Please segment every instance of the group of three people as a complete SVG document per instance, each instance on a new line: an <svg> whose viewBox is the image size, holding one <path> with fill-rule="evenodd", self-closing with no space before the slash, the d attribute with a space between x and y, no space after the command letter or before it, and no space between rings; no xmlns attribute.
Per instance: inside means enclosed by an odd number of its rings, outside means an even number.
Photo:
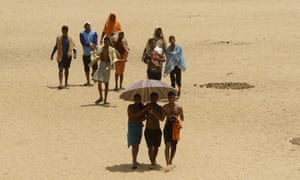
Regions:
<svg viewBox="0 0 300 180"><path fill-rule="evenodd" d="M132 146L132 169L136 169L139 165L137 160L137 156L139 151L139 146L142 137L143 121L146 120L146 127L144 133L145 138L148 149L148 154L151 164L151 168L154 168L157 164L156 159L161 142L161 138L163 133L165 145L165 158L167 166L172 164L173 159L175 155L177 143L179 139L179 130L182 126L182 123L184 120L183 108L176 103L175 93L171 90L168 94L168 100L169 102L162 107L157 102L159 98L158 94L154 92L150 94L150 102L145 105L141 102L141 95L139 94L134 95L134 103L129 105L127 109L128 117L128 133L127 137L128 141L128 147ZM166 119L165 125L162 134L160 126L160 121L164 121Z"/></svg>
<svg viewBox="0 0 300 180"><path fill-rule="evenodd" d="M186 70L186 65L181 46L177 45L174 35L169 36L169 41L170 45L166 48L166 43L163 34L162 29L159 27L155 29L153 38L150 38L147 43L146 47L143 52L142 61L147 64L147 79L161 80L163 74L166 78L170 73L171 86L175 88L177 84L178 92L177 96L180 96L181 91L182 71ZM163 63L166 62L165 67L163 72Z"/></svg>

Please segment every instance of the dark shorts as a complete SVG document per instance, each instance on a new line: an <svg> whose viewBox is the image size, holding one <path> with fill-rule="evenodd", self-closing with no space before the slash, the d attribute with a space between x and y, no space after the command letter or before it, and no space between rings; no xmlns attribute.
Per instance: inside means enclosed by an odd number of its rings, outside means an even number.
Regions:
<svg viewBox="0 0 300 180"><path fill-rule="evenodd" d="M162 75L161 71L153 71L148 69L147 71L148 79L159 80L161 80L162 76Z"/></svg>
<svg viewBox="0 0 300 180"><path fill-rule="evenodd" d="M172 139L172 125L173 127L172 123L167 123L169 124L166 124L163 130L164 138L164 140L165 144L170 143L171 143L171 147L176 149L177 141Z"/></svg>
<svg viewBox="0 0 300 180"><path fill-rule="evenodd" d="M59 63L58 61L58 67L61 71L61 69L65 69L69 68L71 63L72 57L70 57L66 56L65 58L65 55Z"/></svg>
<svg viewBox="0 0 300 180"><path fill-rule="evenodd" d="M148 147L151 146L159 147L161 145L161 141L162 131L159 129L150 129L146 128L144 132L145 139Z"/></svg>
<svg viewBox="0 0 300 180"><path fill-rule="evenodd" d="M90 55L83 55L83 59L84 69L85 72L90 72L90 67L88 65L91 61ZM93 70L97 70L98 66L96 62L92 67Z"/></svg>

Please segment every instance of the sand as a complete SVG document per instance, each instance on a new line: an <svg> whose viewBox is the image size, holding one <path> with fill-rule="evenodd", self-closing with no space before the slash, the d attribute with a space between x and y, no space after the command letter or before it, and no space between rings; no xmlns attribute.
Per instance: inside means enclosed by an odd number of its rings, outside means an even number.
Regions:
<svg viewBox="0 0 300 180"><path fill-rule="evenodd" d="M41 1L36 0L28 1L1 1L0 55L2 63L0 69L0 179L131 179L197 179L214 180L219 179L256 180L293 180L300 179L300 147L298 141L300 134L300 116L299 112L300 80L300 1L296 0L275 1L271 0L187 0L143 1L139 0L123 1L112 0L68 1L63 0ZM157 161L163 168L150 171L145 140L142 140L138 159L143 165L135 171L130 170L131 155L126 143L127 123L126 109L129 103L118 98L121 92L109 91L109 106L93 105L98 96L97 87L82 87L85 81L81 56L82 51L78 37L85 20L92 22L92 28L100 34L109 12L115 12L126 34L131 51L127 65L124 83L126 87L139 80L146 78L146 66L139 61L146 41L153 33L154 27L161 26L166 37L174 33L178 42L183 48L188 67L183 76L182 96L178 101L184 108L185 122L174 163L176 167L167 173L164 170L165 165L163 152L164 146L160 148ZM56 61L50 61L50 54L62 24L67 24L78 48L78 58L72 62L69 81L71 85L68 89L59 90L55 88L58 84L58 73ZM255 87L248 89L225 89L203 88L194 85L225 82L247 83ZM110 84L110 89L114 88L113 77ZM162 80L169 83L169 77Z"/></svg>

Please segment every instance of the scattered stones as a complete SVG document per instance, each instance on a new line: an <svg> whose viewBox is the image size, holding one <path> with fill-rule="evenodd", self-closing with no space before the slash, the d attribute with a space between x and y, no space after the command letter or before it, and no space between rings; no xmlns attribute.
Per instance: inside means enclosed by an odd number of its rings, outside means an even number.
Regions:
<svg viewBox="0 0 300 180"><path fill-rule="evenodd" d="M298 138L292 138L294 139L290 140L290 144L291 143L295 145L300 145L300 137L296 137Z"/></svg>
<svg viewBox="0 0 300 180"><path fill-rule="evenodd" d="M207 88L225 89L247 89L255 87L256 86L251 85L247 83L233 82L224 82L220 83L210 83L198 85L202 88L206 87ZM195 84L194 87L196 87Z"/></svg>

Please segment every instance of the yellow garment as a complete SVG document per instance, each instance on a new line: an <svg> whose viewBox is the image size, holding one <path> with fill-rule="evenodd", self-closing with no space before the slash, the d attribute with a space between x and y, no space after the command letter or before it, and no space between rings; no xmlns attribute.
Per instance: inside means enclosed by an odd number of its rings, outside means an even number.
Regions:
<svg viewBox="0 0 300 180"><path fill-rule="evenodd" d="M116 21L111 21L110 18L113 14L116 17L116 14L112 13L111 12L105 24L103 31L107 36L112 36L113 33L119 31L121 31L121 26L119 22L118 23L117 19L114 20Z"/></svg>
<svg viewBox="0 0 300 180"><path fill-rule="evenodd" d="M61 35L57 37L57 61L61 62L60 61L62 60L63 56L63 51L62 42L63 36ZM75 47L75 43L73 42L72 38L68 36L69 46L68 51L67 55L68 53L68 56L72 56L72 51Z"/></svg>

